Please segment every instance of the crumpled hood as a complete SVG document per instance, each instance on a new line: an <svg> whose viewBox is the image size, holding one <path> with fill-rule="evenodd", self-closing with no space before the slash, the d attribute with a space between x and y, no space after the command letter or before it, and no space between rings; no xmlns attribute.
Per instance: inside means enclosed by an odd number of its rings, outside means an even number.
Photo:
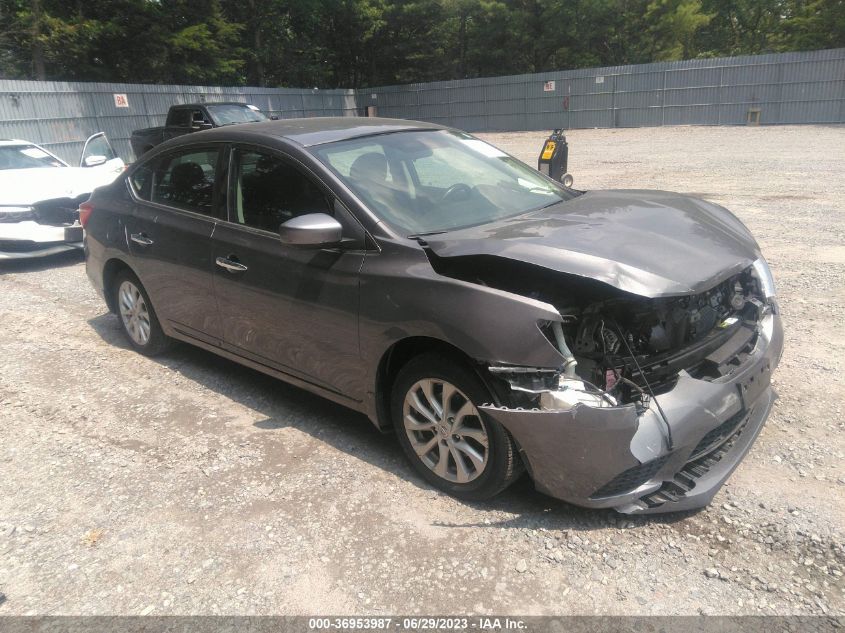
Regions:
<svg viewBox="0 0 845 633"><path fill-rule="evenodd" d="M511 219L426 237L425 241L436 255L443 258L479 255L494 256L529 263L560 272L592 278L628 292L651 298L702 292L751 265L759 256L759 249L752 235L734 215L718 205L679 194L659 191L611 190L588 192L567 202Z"/></svg>
<svg viewBox="0 0 845 633"><path fill-rule="evenodd" d="M0 170L0 205L16 205L27 206L41 201L62 198L74 198L90 192L95 188L110 183L116 177L116 173L96 168L68 167L45 167L24 169Z"/></svg>

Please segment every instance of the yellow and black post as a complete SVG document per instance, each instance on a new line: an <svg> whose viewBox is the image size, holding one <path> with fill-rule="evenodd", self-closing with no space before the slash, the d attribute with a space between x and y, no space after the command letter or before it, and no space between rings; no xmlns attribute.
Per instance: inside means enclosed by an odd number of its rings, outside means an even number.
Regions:
<svg viewBox="0 0 845 633"><path fill-rule="evenodd" d="M568 161L568 144L562 129L555 129L552 133L545 141L538 160L538 170L542 173L568 186L572 184L572 177L567 173Z"/></svg>

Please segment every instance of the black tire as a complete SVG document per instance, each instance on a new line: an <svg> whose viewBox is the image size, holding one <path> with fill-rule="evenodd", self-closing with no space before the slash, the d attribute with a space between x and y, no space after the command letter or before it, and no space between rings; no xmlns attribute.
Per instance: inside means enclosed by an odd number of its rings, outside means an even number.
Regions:
<svg viewBox="0 0 845 633"><path fill-rule="evenodd" d="M111 290L113 298L113 304L116 308L118 320L130 344L137 352L150 357L158 355L168 350L172 345L174 341L163 332L147 292L135 274L128 270L123 270L116 275L112 284ZM148 335L144 337L133 334L131 326L127 324L127 320L124 316L125 303L122 304L121 290L125 284L129 284L137 290L146 309L146 321L148 325Z"/></svg>
<svg viewBox="0 0 845 633"><path fill-rule="evenodd" d="M454 386L459 391L450 402L465 403L464 397L476 407L494 400L478 376L461 361L450 356L428 353L412 359L399 372L394 382L391 397L391 415L397 438L414 469L431 485L458 498L466 500L486 500L500 493L517 479L523 470L514 441L502 426L482 415L465 417L467 427L462 427L465 434L473 430L476 435L480 429L486 433L486 461L481 469L463 453L459 456L452 452L445 462L451 471L446 473L448 477L457 477L457 459L461 458L465 466L472 466L474 478L470 481L463 483L445 478L436 473L431 463L436 456L438 465L444 453L457 443L447 445L445 438L460 438L464 446L471 442L477 449L485 447L464 435L438 434L446 415L441 415L440 426L435 425L437 430L416 431L407 429L405 420L406 398L413 388L418 398L426 381L433 381L436 401L438 381ZM426 446L437 439L431 451L422 457L417 454L412 441L419 447ZM413 407L412 417L430 425L428 418L418 416L419 411ZM443 401L443 389L441 385L439 400Z"/></svg>

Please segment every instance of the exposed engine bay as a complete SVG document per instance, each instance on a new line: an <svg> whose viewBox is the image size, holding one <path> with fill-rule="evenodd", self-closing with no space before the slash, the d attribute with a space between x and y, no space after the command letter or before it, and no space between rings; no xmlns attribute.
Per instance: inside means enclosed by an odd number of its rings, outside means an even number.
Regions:
<svg viewBox="0 0 845 633"><path fill-rule="evenodd" d="M741 364L743 350L750 351L756 338L756 328L765 308L757 281L750 268L697 295L655 299L639 299L617 298L563 309L565 338L577 362L576 375L612 395L620 402L636 401L672 388L681 369L701 377L717 378L730 372L731 367Z"/></svg>
<svg viewBox="0 0 845 633"><path fill-rule="evenodd" d="M83 230L79 222L79 204L87 199L88 193L76 198L67 197L42 201L26 206L0 207L0 260L50 254L76 248L82 248Z"/></svg>
<svg viewBox="0 0 845 633"><path fill-rule="evenodd" d="M633 402L646 409L651 398L672 388L682 370L697 378L714 380L727 375L740 366L756 344L759 322L770 306L753 265L699 294L654 298L640 297L585 278L563 275L518 262L504 262L499 258L477 257L442 259L429 252L429 257L438 272L537 299L554 305L561 314L562 322L539 324L547 339L567 360L562 371L492 365L489 370L496 377L508 383L515 406L549 408L566 408L580 402L594 406L612 406ZM568 386L571 392L563 400L560 396ZM550 391L557 392L551 401L547 395Z"/></svg>
<svg viewBox="0 0 845 633"><path fill-rule="evenodd" d="M42 225L57 226L71 226L78 220L79 214L78 210L79 204L87 199L87 195L74 198L62 198L42 201L26 206L0 207L0 224L5 224L32 221Z"/></svg>

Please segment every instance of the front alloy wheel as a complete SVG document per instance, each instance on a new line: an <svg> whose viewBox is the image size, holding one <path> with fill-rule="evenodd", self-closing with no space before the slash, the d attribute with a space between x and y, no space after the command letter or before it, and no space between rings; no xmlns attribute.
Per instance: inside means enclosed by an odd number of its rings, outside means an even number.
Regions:
<svg viewBox="0 0 845 633"><path fill-rule="evenodd" d="M447 381L434 379L423 379L414 384L405 396L403 411L403 422L405 431L412 447L422 462L438 476L448 481L463 484L475 480L483 472L488 460L489 438L483 422L477 409L464 393Z"/></svg>
<svg viewBox="0 0 845 633"><path fill-rule="evenodd" d="M399 443L417 473L432 485L462 499L481 500L494 496L513 482L523 470L513 439L503 427L492 419L487 419L477 408L480 404L493 401L490 392L472 367L463 360L448 353L427 353L413 358L400 370L392 384L391 416Z"/></svg>

